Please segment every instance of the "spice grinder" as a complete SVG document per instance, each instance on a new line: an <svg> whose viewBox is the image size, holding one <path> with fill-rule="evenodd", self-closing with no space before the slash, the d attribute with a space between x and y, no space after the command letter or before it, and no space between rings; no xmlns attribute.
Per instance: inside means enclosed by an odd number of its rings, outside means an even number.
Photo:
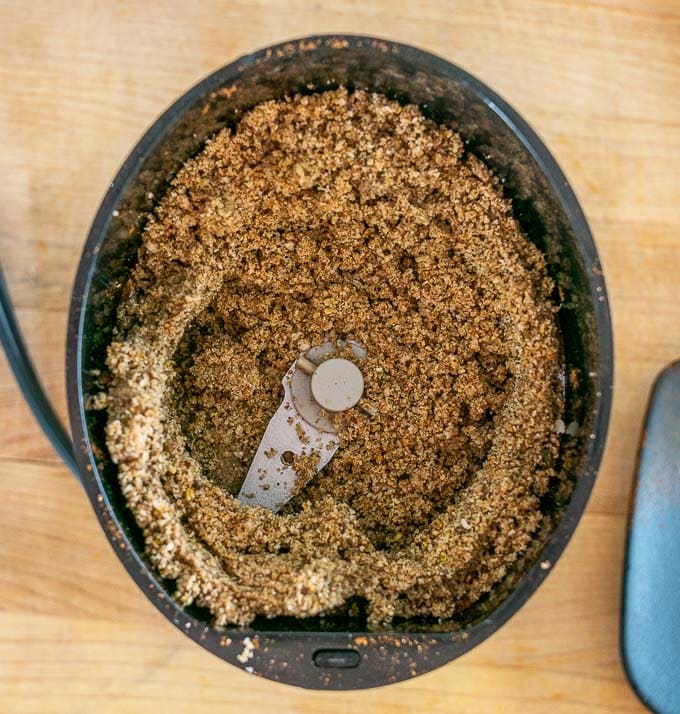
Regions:
<svg viewBox="0 0 680 714"><path fill-rule="evenodd" d="M188 91L157 120L130 154L113 180L92 225L78 269L69 316L66 359L68 401L73 445L59 424L30 366L2 283L0 332L9 358L28 401L54 445L82 483L107 536L120 560L151 602L188 637L231 664L268 679L316 689L352 689L378 686L406 679L448 663L488 637L515 613L546 577L571 536L586 505L603 453L612 396L613 356L610 316L602 268L585 218L563 173L535 133L502 99L463 70L424 51L385 40L358 36L317 36L294 40L252 53L219 70ZM234 129L245 112L264 101L340 88L380 93L400 103L417 105L426 117L461 134L467 152L480 158L498 177L523 231L544 255L555 286L556 319L561 341L565 408L557 469L564 478L540 501L545 523L515 566L488 594L452 619L399 619L381 631L369 630L359 608L348 609L349 614L300 619L259 617L247 628L214 627L209 612L195 605L183 608L173 600L174 583L157 577L145 556L143 536L126 504L105 441L106 414L91 407L93 397L99 392L117 313L148 215L185 161L200 152L209 138L224 127Z"/></svg>

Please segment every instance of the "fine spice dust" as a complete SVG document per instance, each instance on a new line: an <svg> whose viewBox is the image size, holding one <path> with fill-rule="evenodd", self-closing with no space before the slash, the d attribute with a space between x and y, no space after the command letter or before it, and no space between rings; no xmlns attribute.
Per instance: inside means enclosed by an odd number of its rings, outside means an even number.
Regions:
<svg viewBox="0 0 680 714"><path fill-rule="evenodd" d="M147 554L161 576L176 580L178 602L208 607L219 624L248 624L256 615L305 617L337 610L350 598L363 598L372 628L398 617L429 616L446 619L475 602L507 573L542 524L541 498L547 491L559 445L554 423L561 414L558 343L549 280L542 255L522 234L496 179L479 160L465 153L460 135L383 96L342 90L263 103L244 116L235 132L224 130L183 166L145 228L136 266L126 287L107 361L113 378L107 397L107 445L118 470L123 493L145 537ZM366 396L377 410L371 418L356 407L336 417L341 445L331 462L305 485L278 515L235 499L266 426L282 399L281 378L303 349L334 339L355 339L368 349L362 364Z"/></svg>

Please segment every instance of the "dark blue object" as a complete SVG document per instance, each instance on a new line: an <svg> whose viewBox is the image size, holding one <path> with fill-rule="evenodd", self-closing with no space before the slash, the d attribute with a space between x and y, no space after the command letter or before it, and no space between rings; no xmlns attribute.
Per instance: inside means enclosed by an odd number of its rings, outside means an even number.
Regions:
<svg viewBox="0 0 680 714"><path fill-rule="evenodd" d="M680 360L666 368L659 377L652 392L639 458L638 478L629 535L625 570L622 621L622 651L625 668L633 686L644 703L657 712L668 714L680 714Z"/></svg>

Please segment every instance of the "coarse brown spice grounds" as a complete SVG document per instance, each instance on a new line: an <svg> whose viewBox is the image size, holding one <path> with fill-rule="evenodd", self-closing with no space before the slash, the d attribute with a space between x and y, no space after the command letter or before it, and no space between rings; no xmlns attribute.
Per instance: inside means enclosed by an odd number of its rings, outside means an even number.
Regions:
<svg viewBox="0 0 680 714"><path fill-rule="evenodd" d="M355 595L365 600L371 627L400 616L449 617L475 602L508 572L542 524L540 500L548 488L559 441L553 424L562 414L558 346L549 279L542 254L523 236L497 181L480 161L466 153L459 135L424 118L415 106L402 106L379 95L339 90L261 104L245 115L234 133L224 129L182 168L148 221L107 358L113 379L107 395L107 442L125 497L144 534L148 556L161 576L176 580L178 601L209 607L218 624L250 622L257 614L307 616L334 611ZM268 422L282 399L281 378L303 349L334 338L356 339L368 349L362 364L366 396L378 411L372 418L356 408L336 417L341 446L327 467L308 482L280 514L238 503L236 495Z"/></svg>

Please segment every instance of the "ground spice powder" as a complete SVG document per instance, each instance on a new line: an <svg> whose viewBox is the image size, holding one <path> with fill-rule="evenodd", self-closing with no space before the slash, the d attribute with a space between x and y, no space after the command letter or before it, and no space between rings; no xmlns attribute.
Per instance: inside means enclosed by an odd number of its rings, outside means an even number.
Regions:
<svg viewBox="0 0 680 714"><path fill-rule="evenodd" d="M547 490L558 445L554 424L561 415L558 344L549 281L542 255L523 235L497 180L478 159L466 153L459 135L424 118L416 106L401 106L383 96L342 90L263 103L245 115L235 131L224 130L183 166L147 224L107 359L113 379L107 395L107 445L118 468L121 488L145 538L148 556L161 576L176 580L178 601L209 607L218 624L247 624L257 615L309 616L334 611L354 595L364 599L370 626L419 615L447 618L476 601L507 573L542 524L540 500ZM337 418L341 447L327 467L308 482L280 514L240 504L235 498L267 424L282 399L281 378L302 350L338 338L358 340L368 351L361 364L367 397L377 410L371 418L355 407Z"/></svg>

